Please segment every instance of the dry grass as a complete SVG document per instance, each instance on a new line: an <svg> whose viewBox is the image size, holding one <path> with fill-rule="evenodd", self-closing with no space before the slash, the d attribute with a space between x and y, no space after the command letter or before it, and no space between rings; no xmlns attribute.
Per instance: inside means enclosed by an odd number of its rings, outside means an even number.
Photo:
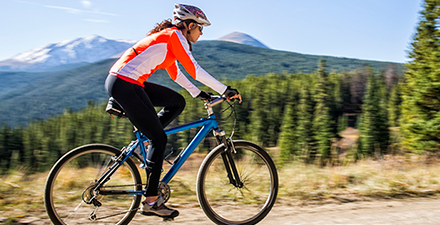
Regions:
<svg viewBox="0 0 440 225"><path fill-rule="evenodd" d="M370 160L362 161L346 166L320 168L314 165L294 164L286 166L280 170L280 192L279 196L285 200L287 199L304 200L319 200L335 198L340 198L348 200L357 200L365 198L387 198L409 196L427 196L437 194L440 190L440 164L426 164L426 161L416 157L396 157L398 156L376 161Z"/></svg>
<svg viewBox="0 0 440 225"><path fill-rule="evenodd" d="M391 157L378 161L367 160L344 166L319 168L318 166L295 163L279 168L279 199L281 203L302 202L333 199L360 200L366 198L387 198L407 196L425 196L436 195L440 190L440 164L436 163L428 164L423 160L417 157ZM0 217L8 217L10 222L15 220L13 219L27 216L46 217L43 202L43 190L47 173L33 174L29 175L26 170L22 169L0 177ZM195 162L194 166L186 168L175 176L170 184L172 192L171 203L181 204L185 203L196 204L197 200L195 183L199 162ZM195 161L199 161L202 157L196 157Z"/></svg>
<svg viewBox="0 0 440 225"><path fill-rule="evenodd" d="M7 217L6 223L13 223L18 218L22 218L31 215L42 215L42 217L47 218L47 216L43 214L45 212L43 200L43 192L45 180L48 173L49 172L36 174L28 175L28 171L24 169L15 171L8 175L0 177L0 217Z"/></svg>

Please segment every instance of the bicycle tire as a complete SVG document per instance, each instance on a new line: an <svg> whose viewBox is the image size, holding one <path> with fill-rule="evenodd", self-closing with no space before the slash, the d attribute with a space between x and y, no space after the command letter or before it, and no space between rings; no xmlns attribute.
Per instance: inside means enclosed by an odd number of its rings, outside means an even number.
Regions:
<svg viewBox="0 0 440 225"><path fill-rule="evenodd" d="M141 200L141 195L96 195L96 198L103 204L97 210L96 215L101 218L118 213L122 214L93 221L88 217L96 207L92 204L86 204L83 200L84 196L93 195L92 188L93 184L101 175L106 168L98 168L98 173L94 171L96 164L104 161L109 162L103 167L107 167L114 161L106 159L111 157L120 155L121 151L115 147L99 144L91 144L82 146L74 149L62 156L54 165L50 171L47 178L44 191L44 199L45 207L49 217L54 224L71 224L84 223L127 224L133 219L139 207ZM125 185L124 189L139 191L142 189L142 180L138 170L134 162L129 157L118 169L104 185L102 191L106 188L117 189L114 185ZM74 178L67 176L74 174ZM122 203L129 203L123 206Z"/></svg>
<svg viewBox="0 0 440 225"><path fill-rule="evenodd" d="M197 182L197 196L201 207L209 219L218 224L255 224L261 221L271 210L275 202L278 190L278 175L275 165L270 157L264 149L253 143L246 141L233 141L236 151L233 157L241 180L244 184L242 188L233 186L229 181L221 155L225 150L224 144L219 145L212 150L203 161L198 173ZM233 211L240 208L239 212Z"/></svg>

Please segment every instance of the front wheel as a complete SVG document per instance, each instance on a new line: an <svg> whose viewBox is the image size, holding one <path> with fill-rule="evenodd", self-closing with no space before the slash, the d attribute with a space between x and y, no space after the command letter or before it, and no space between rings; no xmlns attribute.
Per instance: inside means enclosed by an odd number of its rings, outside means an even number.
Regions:
<svg viewBox="0 0 440 225"><path fill-rule="evenodd" d="M134 193L142 191L142 181L138 170L133 161L129 158L121 165L114 172L109 178L100 184L98 181L100 177L116 164L115 157L121 154L120 150L108 145L93 144L79 147L67 153L57 161L50 171L46 183L44 193L44 201L47 212L53 224L82 224L86 223L109 224L128 224L132 219L138 209L141 200L141 196Z"/></svg>
<svg viewBox="0 0 440 225"><path fill-rule="evenodd" d="M199 170L197 182L197 194L199 202L206 215L214 222L218 224L255 224L262 220L269 212L275 203L278 189L278 177L275 165L267 152L257 145L246 141L234 141L235 151L231 151L231 156L233 163L229 163L225 159L227 152L225 146L222 144L213 149L204 160ZM237 173L234 174L230 164L235 164ZM239 176L240 184L234 183L235 176ZM227 171L231 171L230 175Z"/></svg>

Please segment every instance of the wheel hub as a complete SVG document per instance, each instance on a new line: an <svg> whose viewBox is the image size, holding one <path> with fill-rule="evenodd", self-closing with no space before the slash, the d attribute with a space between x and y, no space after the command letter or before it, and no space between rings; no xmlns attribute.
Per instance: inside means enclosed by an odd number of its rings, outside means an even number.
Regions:
<svg viewBox="0 0 440 225"><path fill-rule="evenodd" d="M95 191L95 189L97 185L97 183L93 183L93 184L86 188L83 193L82 196L83 201L88 204L92 204L94 201L98 201L101 200L103 196L101 195L99 195L98 191Z"/></svg>

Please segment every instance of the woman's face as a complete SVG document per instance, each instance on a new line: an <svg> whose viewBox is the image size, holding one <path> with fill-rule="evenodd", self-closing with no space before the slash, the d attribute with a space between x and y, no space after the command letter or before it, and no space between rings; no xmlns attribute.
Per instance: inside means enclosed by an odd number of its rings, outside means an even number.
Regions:
<svg viewBox="0 0 440 225"><path fill-rule="evenodd" d="M199 37L203 34L202 29L203 31L203 26L200 25L195 23L191 23L189 26L190 30L190 33L187 38L190 42L195 43L198 41Z"/></svg>

